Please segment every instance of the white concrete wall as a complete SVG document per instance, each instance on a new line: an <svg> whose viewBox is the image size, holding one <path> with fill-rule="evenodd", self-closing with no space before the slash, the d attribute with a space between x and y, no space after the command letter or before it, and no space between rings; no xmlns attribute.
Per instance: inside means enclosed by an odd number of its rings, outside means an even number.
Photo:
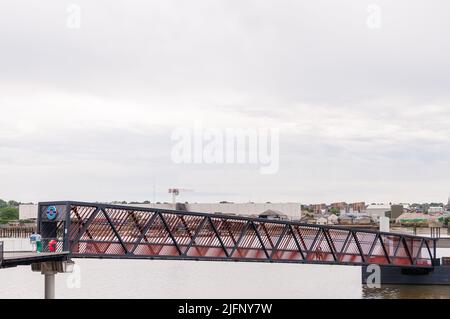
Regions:
<svg viewBox="0 0 450 319"><path fill-rule="evenodd" d="M2 241L4 245L4 250L5 252L12 251L30 251L34 250L29 239L27 238L0 238L0 241Z"/></svg>
<svg viewBox="0 0 450 319"><path fill-rule="evenodd" d="M387 208L389 209L383 208L367 208L364 212L364 214L366 214L370 216L376 216L378 217L385 216L385 213L391 209Z"/></svg>
<svg viewBox="0 0 450 319"><path fill-rule="evenodd" d="M388 217L380 216L379 223L379 230L383 232L389 232L390 230L390 219Z"/></svg>
<svg viewBox="0 0 450 319"><path fill-rule="evenodd" d="M194 203L192 204L188 204L187 207L189 211L203 212L214 213L218 212L230 214L233 213L239 215L247 215L260 214L267 210L272 210L279 211L286 215L290 217L299 219L301 216L301 204L297 203L238 203L216 204L198 204Z"/></svg>
<svg viewBox="0 0 450 319"><path fill-rule="evenodd" d="M217 203L191 203L186 205L187 210L194 212L214 213L218 212L227 214L246 215L260 214L269 209L279 211L292 218L299 219L301 218L301 203L223 203L225 204ZM37 212L38 208L37 203L33 205L20 205L19 210L19 215L20 219L37 218ZM152 203L150 204L129 204L124 206L140 207L143 208L152 208L167 209L171 210L175 209L174 204L160 204Z"/></svg>
<svg viewBox="0 0 450 319"><path fill-rule="evenodd" d="M279 211L292 218L300 219L301 215L301 203L221 203L190 203L185 205L189 212L217 213L218 212L227 214L246 215L260 214L269 209ZM175 209L174 204L158 204L153 203L149 204L129 204L128 206L147 208L170 209Z"/></svg>
<svg viewBox="0 0 450 319"><path fill-rule="evenodd" d="M20 204L19 209L19 219L23 220L24 219L37 219L38 207L38 205L36 204Z"/></svg>

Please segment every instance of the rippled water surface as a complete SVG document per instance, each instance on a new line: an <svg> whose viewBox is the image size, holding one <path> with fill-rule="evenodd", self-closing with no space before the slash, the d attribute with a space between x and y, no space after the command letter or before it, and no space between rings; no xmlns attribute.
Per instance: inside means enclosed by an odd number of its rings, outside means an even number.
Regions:
<svg viewBox="0 0 450 319"><path fill-rule="evenodd" d="M363 287L363 298L370 299L450 299L450 286L431 286L409 285L384 285L379 289L368 289L367 287Z"/></svg>
<svg viewBox="0 0 450 319"><path fill-rule="evenodd" d="M356 266L311 265L266 263L205 262L187 261L84 259L76 259L76 271L72 274L57 274L56 279L56 297L61 298L357 298L450 298L450 286L402 286L386 285L379 289L369 289L361 285L361 268ZM33 273L29 265L10 269L0 269L0 298L43 298L44 278L40 273ZM30 250L29 240L5 240L5 245L8 250ZM437 254L450 256L450 249L440 249Z"/></svg>
<svg viewBox="0 0 450 319"><path fill-rule="evenodd" d="M56 298L63 298L362 298L360 267L351 266L309 265L292 264L180 261L141 260L75 259L77 267L75 274L56 274ZM33 273L28 265L16 268L0 270L0 298L42 298L44 289L44 276L39 273Z"/></svg>

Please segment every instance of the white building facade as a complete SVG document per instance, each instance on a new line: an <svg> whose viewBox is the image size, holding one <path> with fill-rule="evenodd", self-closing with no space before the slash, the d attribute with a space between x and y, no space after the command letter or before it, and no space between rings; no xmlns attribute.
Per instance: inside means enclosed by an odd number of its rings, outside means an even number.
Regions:
<svg viewBox="0 0 450 319"><path fill-rule="evenodd" d="M187 211L205 213L219 213L226 214L243 215L247 216L252 215L258 215L268 210L278 211L284 214L290 219L301 219L301 203L190 203L188 204L177 204ZM38 207L36 203L31 205L19 205L19 219L36 219ZM152 203L148 204L127 204L123 206L128 206L146 208L152 208L172 210L176 209L175 204L165 203L158 204L156 203Z"/></svg>
<svg viewBox="0 0 450 319"><path fill-rule="evenodd" d="M364 213L369 216L378 218L382 216L385 216L386 212L392 211L391 210L391 205L389 204L371 204L366 208Z"/></svg>

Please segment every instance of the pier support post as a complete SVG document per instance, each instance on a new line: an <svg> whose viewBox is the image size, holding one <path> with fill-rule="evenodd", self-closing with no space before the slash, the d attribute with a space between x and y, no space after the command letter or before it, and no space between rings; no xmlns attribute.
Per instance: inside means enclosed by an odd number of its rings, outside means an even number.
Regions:
<svg viewBox="0 0 450 319"><path fill-rule="evenodd" d="M44 273L45 279L45 291L44 293L45 299L54 299L55 297L55 278L56 272L50 271L48 271Z"/></svg>
<svg viewBox="0 0 450 319"><path fill-rule="evenodd" d="M383 216L382 215L379 219L379 231L384 232L389 232L390 230L390 218Z"/></svg>
<svg viewBox="0 0 450 319"><path fill-rule="evenodd" d="M69 260L64 261L51 261L36 263L31 265L32 271L39 272L44 276L44 295L45 299L55 299L55 275L58 273L71 273L73 270L74 262Z"/></svg>

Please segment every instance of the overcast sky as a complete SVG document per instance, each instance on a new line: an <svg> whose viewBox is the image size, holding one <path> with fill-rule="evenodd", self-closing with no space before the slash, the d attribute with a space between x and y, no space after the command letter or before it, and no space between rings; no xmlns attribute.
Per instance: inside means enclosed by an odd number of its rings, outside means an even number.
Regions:
<svg viewBox="0 0 450 319"><path fill-rule="evenodd" d="M169 201L168 187L180 187L195 190L181 194L180 201L295 201L305 203L341 201L391 202L445 201L450 193L450 2L443 0L324 1L208 0L174 1L170 0L120 1L3 0L0 9L0 198L28 201L73 199L90 201L133 200ZM256 164L175 164L171 158L171 135L176 128L193 126L196 121L209 128L279 128L279 172L263 176Z"/></svg>

